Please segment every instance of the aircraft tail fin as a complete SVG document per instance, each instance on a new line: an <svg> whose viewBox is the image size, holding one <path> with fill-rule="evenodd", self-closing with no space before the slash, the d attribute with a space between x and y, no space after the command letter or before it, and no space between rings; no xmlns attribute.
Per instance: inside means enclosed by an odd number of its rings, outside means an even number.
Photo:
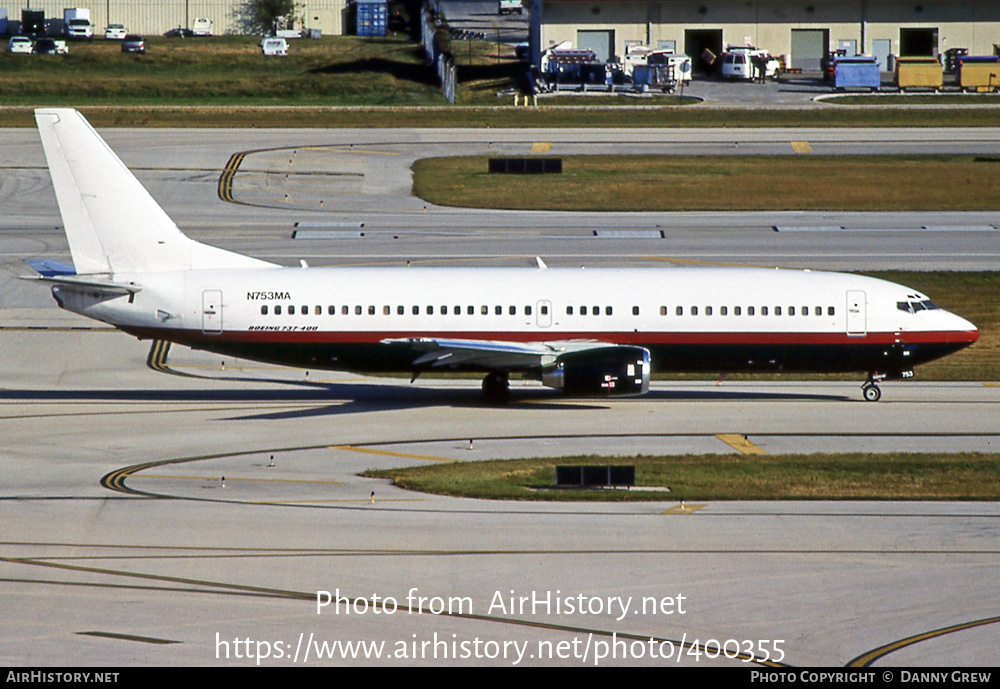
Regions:
<svg viewBox="0 0 1000 689"><path fill-rule="evenodd" d="M268 267L272 264L197 242L185 236L107 144L78 111L70 109L38 109L35 116L77 274L126 273L213 268Z"/></svg>

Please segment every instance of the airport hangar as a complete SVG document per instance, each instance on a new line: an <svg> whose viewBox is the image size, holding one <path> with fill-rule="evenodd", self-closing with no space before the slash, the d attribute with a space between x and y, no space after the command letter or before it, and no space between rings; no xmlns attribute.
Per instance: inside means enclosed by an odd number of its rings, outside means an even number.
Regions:
<svg viewBox="0 0 1000 689"><path fill-rule="evenodd" d="M672 50L692 56L695 72L707 68L700 56L705 48L717 55L729 45L752 45L784 58L789 69L820 70L820 60L831 50L844 49L849 54L875 55L884 69L891 69L890 56L937 56L952 48L966 48L969 55L992 55L1000 39L1000 3L974 0L742 0L524 0L532 5L531 38L533 62L538 65L542 51L567 40L574 48L591 48L603 63L625 55L627 45L639 45Z"/></svg>

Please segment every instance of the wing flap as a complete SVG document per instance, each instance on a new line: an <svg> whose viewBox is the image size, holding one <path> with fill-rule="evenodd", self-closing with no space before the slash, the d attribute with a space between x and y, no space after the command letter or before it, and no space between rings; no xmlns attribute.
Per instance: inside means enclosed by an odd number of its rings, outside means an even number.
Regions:
<svg viewBox="0 0 1000 689"><path fill-rule="evenodd" d="M597 341L516 342L512 341L435 338L393 338L382 340L383 344L404 346L422 353L412 363L413 368L472 367L500 371L518 371L555 364L559 356L567 353L607 347L609 343Z"/></svg>

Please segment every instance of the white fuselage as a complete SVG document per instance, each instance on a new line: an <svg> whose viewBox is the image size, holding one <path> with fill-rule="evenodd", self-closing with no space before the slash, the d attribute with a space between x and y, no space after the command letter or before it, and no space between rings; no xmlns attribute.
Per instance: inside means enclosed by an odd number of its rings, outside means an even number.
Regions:
<svg viewBox="0 0 1000 689"><path fill-rule="evenodd" d="M522 342L590 340L647 347L654 355L654 370L796 370L877 370L877 360L859 359L857 353L879 347L908 347L886 369L910 369L905 356L918 363L975 341L977 334L973 324L942 309L899 306L927 303L927 297L897 284L857 275L806 271L739 268L660 268L638 269L576 268L267 268L261 269L199 270L114 276L117 281L141 280L142 290L132 296L92 299L84 295L67 295L65 307L114 325L134 334L280 362L280 347L307 347L314 367L397 370L398 362L377 363L379 344L385 339L439 337ZM334 351L345 345L368 347L362 364ZM796 360L796 352L814 352L809 361ZM324 346L331 348L328 361L321 352Z"/></svg>

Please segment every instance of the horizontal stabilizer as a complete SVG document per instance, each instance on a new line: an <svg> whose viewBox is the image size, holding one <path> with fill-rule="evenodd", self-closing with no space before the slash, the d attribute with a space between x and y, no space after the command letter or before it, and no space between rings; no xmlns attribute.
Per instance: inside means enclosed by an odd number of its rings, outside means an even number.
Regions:
<svg viewBox="0 0 1000 689"><path fill-rule="evenodd" d="M83 278L70 275L54 276L25 276L20 279L39 281L81 291L94 292L104 295L117 295L132 294L141 291L142 287L134 283L121 283L108 280L95 279L91 277Z"/></svg>
<svg viewBox="0 0 1000 689"><path fill-rule="evenodd" d="M43 277L48 277L68 275L75 275L76 273L74 266L57 261L46 259L30 259L25 262Z"/></svg>

